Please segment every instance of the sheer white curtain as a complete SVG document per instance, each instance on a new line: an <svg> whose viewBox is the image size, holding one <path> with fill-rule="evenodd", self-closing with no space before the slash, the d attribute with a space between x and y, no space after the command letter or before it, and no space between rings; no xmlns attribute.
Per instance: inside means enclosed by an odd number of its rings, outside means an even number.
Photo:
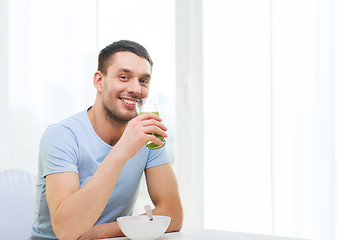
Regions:
<svg viewBox="0 0 337 240"><path fill-rule="evenodd" d="M205 227L227 230L255 232L322 240L337 240L336 225L336 161L336 89L336 0L237 0L219 1L204 1L204 65L205 157L204 161L205 169L204 183L205 193Z"/></svg>
<svg viewBox="0 0 337 240"><path fill-rule="evenodd" d="M2 91L5 97L2 102L1 117L3 122L1 136L1 152L6 153L0 163L0 168L21 168L33 172L37 172L37 163L39 139L46 126L61 119L84 109L92 104L95 94L92 84L92 77L96 67L97 56L96 27L96 1L84 0L71 1L61 0L44 1L40 0L12 0L7 2L7 6L2 11L7 12L8 19L4 19L4 24L8 30L1 32L1 38L7 39L6 48L8 56L2 55L2 61L6 63L8 75L2 78Z"/></svg>
<svg viewBox="0 0 337 240"><path fill-rule="evenodd" d="M204 1L204 64L205 70L204 75L205 141L204 178L205 188L205 227L210 228L257 233L271 233L271 207L270 154L271 149L270 138L270 109L271 105L270 84L270 45L270 0L254 0L226 1L216 0L208 2Z"/></svg>
<svg viewBox="0 0 337 240"><path fill-rule="evenodd" d="M335 177L337 169L335 164L336 156L336 101L335 97L336 93L336 26L336 1L330 0L274 0L272 7L272 82L273 86L272 91L273 102L272 109L272 133L273 153L272 158L273 168L274 234L288 235L321 240L328 240L337 239L336 230L336 181Z"/></svg>

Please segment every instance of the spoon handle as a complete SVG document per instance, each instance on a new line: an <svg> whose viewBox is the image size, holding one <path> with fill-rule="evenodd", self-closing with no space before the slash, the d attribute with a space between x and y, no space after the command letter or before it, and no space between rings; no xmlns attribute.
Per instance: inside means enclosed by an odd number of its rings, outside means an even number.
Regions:
<svg viewBox="0 0 337 240"><path fill-rule="evenodd" d="M149 217L149 220L152 221L153 219L152 210L150 205L148 204L144 206L144 208L148 217Z"/></svg>

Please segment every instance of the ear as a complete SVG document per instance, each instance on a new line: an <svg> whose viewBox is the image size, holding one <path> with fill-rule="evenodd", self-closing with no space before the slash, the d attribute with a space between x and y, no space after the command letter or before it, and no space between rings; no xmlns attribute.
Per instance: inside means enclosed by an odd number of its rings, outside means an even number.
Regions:
<svg viewBox="0 0 337 240"><path fill-rule="evenodd" d="M94 74L93 83L98 92L101 92L102 91L102 87L103 75L100 71L96 71Z"/></svg>

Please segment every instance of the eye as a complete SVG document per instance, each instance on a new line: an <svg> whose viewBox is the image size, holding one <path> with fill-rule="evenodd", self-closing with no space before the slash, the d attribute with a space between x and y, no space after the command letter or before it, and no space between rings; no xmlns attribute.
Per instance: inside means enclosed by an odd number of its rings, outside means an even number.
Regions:
<svg viewBox="0 0 337 240"><path fill-rule="evenodd" d="M150 81L148 80L150 79L140 79L139 81L142 85L147 86L148 86Z"/></svg>
<svg viewBox="0 0 337 240"><path fill-rule="evenodd" d="M119 75L119 79L122 81L128 81L129 79L129 77L125 75L121 75L120 77Z"/></svg>

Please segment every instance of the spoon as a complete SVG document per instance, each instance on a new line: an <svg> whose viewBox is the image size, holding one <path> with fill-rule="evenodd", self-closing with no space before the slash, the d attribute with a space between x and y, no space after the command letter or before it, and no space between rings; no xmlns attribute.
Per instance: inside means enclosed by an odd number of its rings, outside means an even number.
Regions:
<svg viewBox="0 0 337 240"><path fill-rule="evenodd" d="M148 204L144 206L144 208L146 212L147 216L148 216L150 221L153 221L153 218L151 206Z"/></svg>

